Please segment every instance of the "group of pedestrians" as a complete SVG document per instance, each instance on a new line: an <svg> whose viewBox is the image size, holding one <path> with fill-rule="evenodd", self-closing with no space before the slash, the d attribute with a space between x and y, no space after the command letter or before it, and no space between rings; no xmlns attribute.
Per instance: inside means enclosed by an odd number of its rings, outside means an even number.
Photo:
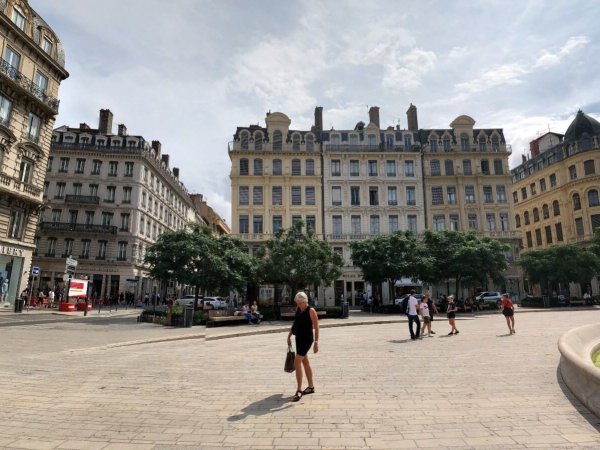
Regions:
<svg viewBox="0 0 600 450"><path fill-rule="evenodd" d="M432 323L434 315L439 313L435 304L432 300L429 291L425 293L420 302L415 296L416 292L412 290L408 298L407 310L409 331L412 340L420 339L423 334L431 337L435 333L432 329ZM515 334L514 321L514 306L508 294L506 293L501 296L500 310L505 317L507 325L509 329L509 334ZM446 317L451 328L448 335L455 335L460 333L456 325L456 315L458 308L453 295L447 296ZM421 327L421 319L423 323Z"/></svg>

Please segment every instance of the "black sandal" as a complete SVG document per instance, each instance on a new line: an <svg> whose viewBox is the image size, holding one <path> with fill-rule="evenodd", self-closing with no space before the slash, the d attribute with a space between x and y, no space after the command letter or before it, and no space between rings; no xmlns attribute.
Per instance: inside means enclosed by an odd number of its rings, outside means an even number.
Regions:
<svg viewBox="0 0 600 450"><path fill-rule="evenodd" d="M306 395L313 394L315 391L314 387L310 387L310 386L306 388L302 391L303 396L304 395Z"/></svg>
<svg viewBox="0 0 600 450"><path fill-rule="evenodd" d="M298 389L292 399L292 402L296 402L300 400L303 395L303 392L299 390Z"/></svg>

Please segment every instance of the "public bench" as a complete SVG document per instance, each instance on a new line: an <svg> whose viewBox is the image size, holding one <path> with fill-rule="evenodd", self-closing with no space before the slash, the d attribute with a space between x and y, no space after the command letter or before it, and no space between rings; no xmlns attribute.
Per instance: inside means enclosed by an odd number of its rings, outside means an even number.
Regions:
<svg viewBox="0 0 600 450"><path fill-rule="evenodd" d="M242 314L238 315L234 315L232 311L224 310L208 310L208 319L206 325L208 327L213 327L223 323L247 323L247 318ZM261 320L263 315L260 315Z"/></svg>
<svg viewBox="0 0 600 450"><path fill-rule="evenodd" d="M297 307L295 306L281 306L280 309L280 317L283 319L294 318L295 316ZM317 311L318 318L326 315L328 311Z"/></svg>

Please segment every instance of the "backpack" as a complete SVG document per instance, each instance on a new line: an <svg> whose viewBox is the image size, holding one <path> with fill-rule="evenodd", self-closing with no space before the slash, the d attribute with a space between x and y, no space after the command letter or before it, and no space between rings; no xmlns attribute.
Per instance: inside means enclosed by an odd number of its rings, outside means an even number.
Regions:
<svg viewBox="0 0 600 450"><path fill-rule="evenodd" d="M401 314L408 314L408 303L410 296L407 296L400 304L400 310Z"/></svg>

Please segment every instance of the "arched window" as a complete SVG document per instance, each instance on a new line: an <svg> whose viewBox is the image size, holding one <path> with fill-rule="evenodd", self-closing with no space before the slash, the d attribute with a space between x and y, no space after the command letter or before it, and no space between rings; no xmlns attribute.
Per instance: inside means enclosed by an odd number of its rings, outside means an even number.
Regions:
<svg viewBox="0 0 600 450"><path fill-rule="evenodd" d="M446 176L452 176L454 175L453 164L452 160L445 160L445 172Z"/></svg>
<svg viewBox="0 0 600 450"><path fill-rule="evenodd" d="M600 206L600 200L598 195L598 191L595 189L593 189L588 192L588 203L589 207L593 207Z"/></svg>
<svg viewBox="0 0 600 450"><path fill-rule="evenodd" d="M469 139L467 134L466 133L462 133L461 136L461 150L464 151L468 151L469 149Z"/></svg>
<svg viewBox="0 0 600 450"><path fill-rule="evenodd" d="M309 151L314 151L314 137L312 134L308 134L305 139L306 145L306 150Z"/></svg>
<svg viewBox="0 0 600 450"><path fill-rule="evenodd" d="M553 212L554 216L559 216L560 214L560 208L558 200L554 200L552 205L553 207Z"/></svg>
<svg viewBox="0 0 600 450"><path fill-rule="evenodd" d="M543 219L548 219L550 216L549 212L549 208L547 204L544 204L542 207L542 213Z"/></svg>
<svg viewBox="0 0 600 450"><path fill-rule="evenodd" d="M275 130L273 134L273 149L274 151L278 150L281 151L282 149L282 135L281 131L277 130Z"/></svg>
<svg viewBox="0 0 600 450"><path fill-rule="evenodd" d="M297 133L295 133L292 138L292 149L295 151L299 151L300 149L300 135Z"/></svg>
<svg viewBox="0 0 600 450"><path fill-rule="evenodd" d="M292 162L292 176L300 176L301 174L301 163L300 159L293 159Z"/></svg>
<svg viewBox="0 0 600 450"><path fill-rule="evenodd" d="M244 131L241 134L241 149L244 150L248 150L249 134L248 132Z"/></svg>
<svg viewBox="0 0 600 450"><path fill-rule="evenodd" d="M244 158L240 159L239 171L240 175L248 175L249 173L249 162L247 158Z"/></svg>
<svg viewBox="0 0 600 450"><path fill-rule="evenodd" d="M441 175L441 171L440 164L439 160L432 160L430 163L430 168L432 177L433 176L437 176Z"/></svg>
<svg viewBox="0 0 600 450"><path fill-rule="evenodd" d="M574 210L580 210L581 208L581 202L579 194L575 193L572 198L573 200L573 206Z"/></svg>
<svg viewBox="0 0 600 450"><path fill-rule="evenodd" d="M516 226L518 229L521 225L521 222L520 215L516 214L518 215L515 215L515 220Z"/></svg>
<svg viewBox="0 0 600 450"><path fill-rule="evenodd" d="M278 176L282 175L282 161L279 159L274 159L273 162L273 174L274 176Z"/></svg>
<svg viewBox="0 0 600 450"><path fill-rule="evenodd" d="M538 208L534 208L533 211L533 216L534 222L539 222L540 219L539 212Z"/></svg>
<svg viewBox="0 0 600 450"><path fill-rule="evenodd" d="M263 135L261 132L257 132L255 133L254 142L254 149L257 150L262 150L263 148Z"/></svg>
<svg viewBox="0 0 600 450"><path fill-rule="evenodd" d="M525 225L529 225L530 223L530 218L529 213L527 210L524 214L524 223Z"/></svg>

